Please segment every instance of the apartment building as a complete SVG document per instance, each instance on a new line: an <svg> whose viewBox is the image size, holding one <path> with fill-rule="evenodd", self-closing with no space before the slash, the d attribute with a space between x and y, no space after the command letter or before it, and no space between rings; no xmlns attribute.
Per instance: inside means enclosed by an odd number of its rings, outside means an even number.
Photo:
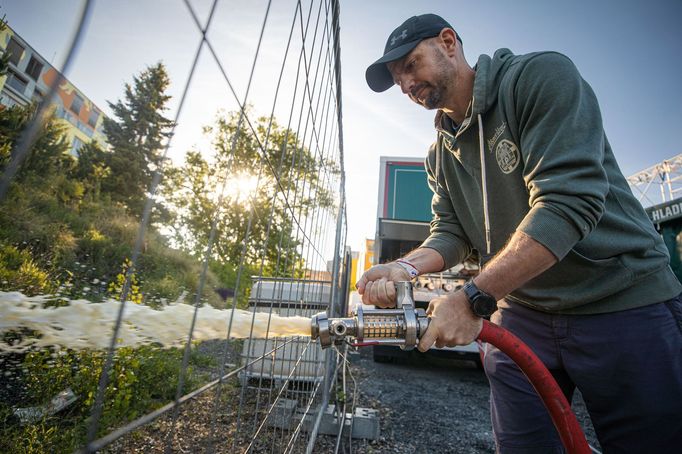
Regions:
<svg viewBox="0 0 682 454"><path fill-rule="evenodd" d="M52 82L59 77L59 72L8 25L0 33L0 52L10 54L8 73L4 76L0 76L0 106L10 107L16 105L25 106L33 102L40 102L46 95ZM57 89L54 99L55 114L64 124L68 141L71 145L71 153L76 157L81 146L94 140L103 147L107 146L103 128L104 113L67 79L63 78Z"/></svg>

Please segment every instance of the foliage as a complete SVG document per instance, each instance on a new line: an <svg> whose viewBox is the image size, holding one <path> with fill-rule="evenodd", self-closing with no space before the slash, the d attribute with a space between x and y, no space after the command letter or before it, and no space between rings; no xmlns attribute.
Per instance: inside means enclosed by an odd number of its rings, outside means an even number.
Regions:
<svg viewBox="0 0 682 454"><path fill-rule="evenodd" d="M64 129L54 117L50 117L39 130L34 145L28 153L21 166L17 177L17 181L22 181L31 176L41 176L67 172L75 163L74 157L68 154L69 147L64 134ZM0 171L4 171L10 160L12 151L22 132L34 117L36 113L36 105L27 107L15 106L1 109L0 118Z"/></svg>
<svg viewBox="0 0 682 454"><path fill-rule="evenodd" d="M252 275L303 276L305 267L300 230L316 235L311 223L318 209L333 210L333 198L325 183L339 170L317 151L308 149L294 132L262 117L254 122L255 133L233 113L220 116L208 131L216 154L211 158L196 150L187 153L184 165L168 169L162 200L167 213L158 208L146 234L141 255L135 266L129 300L154 306L186 296L191 301L198 290L203 258L208 245L213 219L217 215L217 228L202 300L218 307L226 305L213 290L220 287L236 290L239 307L246 306ZM20 290L26 294L54 293L67 298L86 298L95 302L108 297L120 297L138 233L140 216L154 172L160 166L164 141L169 138L173 125L164 115L169 98L165 93L170 81L161 62L144 70L127 85L122 99L110 105L115 117L103 125L111 148L103 149L93 142L80 148L78 157L70 156L62 125L52 117L43 125L4 200L0 200L0 289ZM60 417L50 417L22 428L12 421L11 408L0 402L0 452L71 452L81 445L104 358L104 352L40 352L29 353L22 361L23 379L33 400L25 405L41 405L68 386L79 396L79 401ZM102 433L173 399L182 352L145 347L137 349L119 348L106 392ZM20 134L35 115L35 106L0 109L0 172L7 166ZM260 184L249 191L229 184L260 175ZM203 378L190 369L185 393ZM218 196L224 175L228 175L228 190L222 201ZM193 354L190 364L197 367L211 361Z"/></svg>
<svg viewBox="0 0 682 454"><path fill-rule="evenodd" d="M215 219L216 229L211 258L222 265L231 264L236 268L244 252L246 265L257 269L263 263L263 275L288 276L300 274L304 266L300 247L303 242L296 221L302 225L310 221L307 230L311 230L312 220L307 219L315 209L331 209L333 204L332 193L324 186L328 176L322 170L336 172L337 167L304 146L294 132L264 118L260 118L255 122L254 131L239 119L239 114L235 112L217 117L215 125L206 128L206 133L211 135L215 154L212 159L205 158L207 154L195 150L187 153L183 165L167 170L164 196L172 214L173 240L194 256L201 257L207 249L212 225ZM222 191L222 181L226 178L226 189ZM242 187L250 179L252 187ZM248 230L249 240L245 241Z"/></svg>
<svg viewBox="0 0 682 454"><path fill-rule="evenodd" d="M107 164L107 152L101 149L99 145L93 141L82 146L78 152L78 158L76 164L72 170L71 177L81 183L90 201L99 201L102 191L102 181L106 179L111 173L111 169Z"/></svg>
<svg viewBox="0 0 682 454"><path fill-rule="evenodd" d="M162 163L162 153L164 140L170 136L173 122L164 116L170 96L164 94L170 83L164 64L160 63L149 67L133 78L133 85L126 83L124 99L109 104L116 119L104 118L104 130L112 152L105 154L106 165L110 170L103 176L102 190L110 194L112 199L124 203L133 214L139 215L142 211L148 190L151 184L154 172Z"/></svg>
<svg viewBox="0 0 682 454"><path fill-rule="evenodd" d="M0 289L5 290L18 290L29 296L48 293L54 291L54 284L49 273L40 268L35 262L31 254L28 250L19 250L15 246L0 244Z"/></svg>
<svg viewBox="0 0 682 454"><path fill-rule="evenodd" d="M121 270L108 285L108 291L111 297L121 300L125 298L126 301L131 301L137 304L142 303L142 298L143 296L140 291L140 288L137 276L135 272L131 271L132 263L127 257L123 263ZM124 288L127 279L131 282L124 296Z"/></svg>
<svg viewBox="0 0 682 454"><path fill-rule="evenodd" d="M22 364L28 390L32 400L26 405L42 405L64 389L70 388L79 399L65 411L65 415L44 418L37 423L21 426L10 420L11 408L0 406L0 452L72 452L84 444L87 420L96 395L98 383L105 357L105 352L80 351L56 352L43 351L28 353ZM117 350L106 390L99 435L103 435L116 427L151 411L174 399L183 355L182 349L162 349L147 346L136 349L122 348ZM183 393L187 393L207 379L203 374L195 371L195 367L215 367L215 361L211 358L195 353L190 356Z"/></svg>

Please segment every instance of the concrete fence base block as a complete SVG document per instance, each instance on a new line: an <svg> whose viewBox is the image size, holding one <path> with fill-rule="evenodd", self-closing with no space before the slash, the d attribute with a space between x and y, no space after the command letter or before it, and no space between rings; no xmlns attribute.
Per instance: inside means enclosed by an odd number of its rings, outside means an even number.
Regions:
<svg viewBox="0 0 682 454"><path fill-rule="evenodd" d="M339 432L339 426L342 419L344 425L342 435L347 437L350 431L352 438L375 440L379 438L380 434L379 418L376 410L359 407L355 409L355 414L347 413L345 418L341 418L340 413L335 411L334 405L329 405L325 410L321 420L319 431L320 434L331 435L336 436ZM311 430L315 415L315 413L307 416L303 426L306 431ZM296 419L301 420L300 416Z"/></svg>
<svg viewBox="0 0 682 454"><path fill-rule="evenodd" d="M353 434L351 438L375 440L379 438L380 434L379 418L377 410L359 407L355 409L355 414L347 413L344 419L336 409L334 405L328 405L322 416L318 434L336 436L339 432L339 426L343 420L343 426L342 436L348 437L349 432ZM311 411L306 415L303 408L297 408L297 401L292 399L280 399L276 404L267 421L267 426L285 429L290 429L301 424L301 429L307 432L311 431L317 415L317 411Z"/></svg>
<svg viewBox="0 0 682 454"><path fill-rule="evenodd" d="M289 429L297 406L297 400L291 399L279 399L277 402L267 420L267 426L285 429Z"/></svg>

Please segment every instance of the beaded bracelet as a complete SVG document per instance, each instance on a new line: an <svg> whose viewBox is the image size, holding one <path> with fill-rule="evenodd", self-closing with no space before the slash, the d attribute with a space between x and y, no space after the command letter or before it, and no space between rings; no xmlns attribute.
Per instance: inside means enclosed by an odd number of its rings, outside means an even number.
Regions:
<svg viewBox="0 0 682 454"><path fill-rule="evenodd" d="M411 263L408 261L401 259L399 259L394 262L396 263L404 268L408 273L411 279L416 277L420 274L418 269Z"/></svg>

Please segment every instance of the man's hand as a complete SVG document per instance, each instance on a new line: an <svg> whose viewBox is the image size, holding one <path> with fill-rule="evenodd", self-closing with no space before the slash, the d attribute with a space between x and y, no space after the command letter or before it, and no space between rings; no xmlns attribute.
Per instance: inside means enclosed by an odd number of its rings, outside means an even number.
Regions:
<svg viewBox="0 0 682 454"><path fill-rule="evenodd" d="M417 348L424 353L435 343L436 347L453 347L457 345L467 345L476 339L482 330L482 319L473 314L466 296L461 290L448 296L442 296L432 299L426 312L430 317L430 322L427 330L420 340Z"/></svg>
<svg viewBox="0 0 682 454"><path fill-rule="evenodd" d="M364 273L356 285L357 290L362 296L362 303L370 305L374 305L381 308L394 307L396 296L395 282L400 281L407 281L411 280L407 271L401 266L395 263L388 263L373 266Z"/></svg>

